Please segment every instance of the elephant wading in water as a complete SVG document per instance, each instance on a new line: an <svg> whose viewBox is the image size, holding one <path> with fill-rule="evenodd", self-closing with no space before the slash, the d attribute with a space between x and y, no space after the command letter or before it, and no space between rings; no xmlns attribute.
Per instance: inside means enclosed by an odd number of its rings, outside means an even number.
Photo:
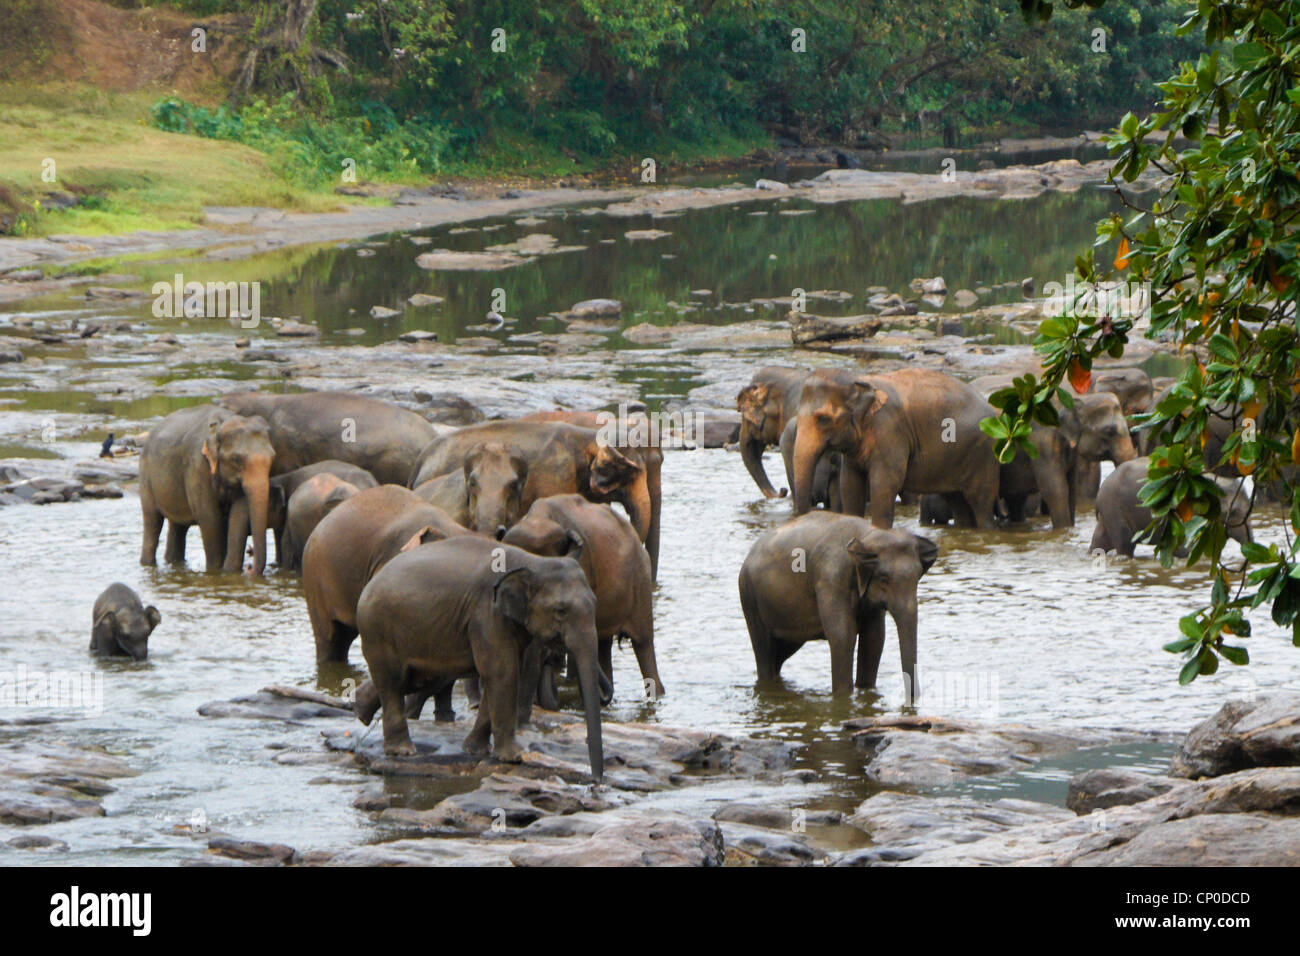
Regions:
<svg viewBox="0 0 1300 956"><path fill-rule="evenodd" d="M1133 557L1136 545L1134 537L1151 523L1153 518L1151 511L1142 504L1138 496L1147 475L1150 461L1149 457L1140 457L1119 465L1101 485L1096 501L1097 523L1090 546L1090 551L1116 551L1120 556ZM1223 517L1228 536L1240 543L1250 542L1253 538L1249 522L1251 502L1241 480L1212 476L1223 492ZM1185 558L1187 552L1184 548L1177 553Z"/></svg>
<svg viewBox="0 0 1300 956"><path fill-rule="evenodd" d="M1100 481L1100 461L1112 461L1118 465L1133 459L1137 453L1118 397L1111 392L1104 391L1074 396L1074 408L1060 410L1061 431L1076 447L1076 484L1080 499L1091 500L1096 497Z"/></svg>
<svg viewBox="0 0 1300 956"><path fill-rule="evenodd" d="M599 659L611 693L613 684L612 648L615 637L630 638L649 698L657 698L665 693L658 672L654 646L653 600L649 558L630 525L606 505L594 504L577 495L560 495L539 499L502 540L535 554L546 556L576 556L596 597L596 629L599 640ZM554 671L544 661L539 698L543 706L555 710Z"/></svg>
<svg viewBox="0 0 1300 956"><path fill-rule="evenodd" d="M350 645L358 634L356 608L363 588L380 569L404 549L414 547L424 542L471 533L440 510L419 498L414 492L396 485L382 485L356 493L324 516L311 535L304 549L302 583L316 646L317 662L346 661ZM445 716L449 708L449 699L438 699L440 712Z"/></svg>
<svg viewBox="0 0 1300 956"><path fill-rule="evenodd" d="M993 528L1000 472L991 439L980 430L979 421L995 414L990 405L970 386L938 371L908 369L869 377L850 372L823 369L813 372L805 382L800 404L794 457L796 513L803 514L811 508L812 488L818 459L829 447L841 452L840 485L843 511L850 515L863 515L869 489L872 522L879 528L892 527L896 497L900 492L944 494L960 525Z"/></svg>
<svg viewBox="0 0 1300 956"><path fill-rule="evenodd" d="M455 520L471 530L500 536L519 519L529 465L517 449L499 442L481 442L467 452L461 469L424 482L413 489L420 497L445 511Z"/></svg>
<svg viewBox="0 0 1300 956"><path fill-rule="evenodd" d="M191 525L199 525L208 569L241 570L245 530L231 527L230 512L237 499L245 496L254 539L253 573L261 575L265 569L270 477L274 453L266 422L259 417L245 417L209 404L176 411L150 430L140 455L139 490L143 519L142 565L154 565L164 518L169 524L165 560L170 563L184 562L186 532Z"/></svg>
<svg viewBox="0 0 1300 956"><path fill-rule="evenodd" d="M275 451L275 475L330 459L343 461L366 469L380 483L405 484L421 451L436 437L436 430L420 415L380 400L339 392L316 392L274 395L252 392L221 397L218 404L241 415L259 415L267 421Z"/></svg>
<svg viewBox="0 0 1300 956"><path fill-rule="evenodd" d="M148 653L148 638L161 621L160 612L152 605L145 607L137 594L124 583L111 584L97 599L92 610L92 635L89 649L93 656L127 656L137 661L146 660Z"/></svg>
<svg viewBox="0 0 1300 956"><path fill-rule="evenodd" d="M748 472L766 498L784 497L788 490L776 491L763 468L762 455L767 448L781 446L784 454L783 436L790 422L796 419L804 382L810 373L805 369L773 366L760 369L753 378L737 395L737 409L741 415L739 443L742 459ZM787 479L793 484L789 462L787 458Z"/></svg>
<svg viewBox="0 0 1300 956"><path fill-rule="evenodd" d="M599 780L603 772L595 597L578 562L569 557L540 557L508 545L474 536L423 544L395 557L369 582L361 596L357 616L371 681L359 688L354 712L367 725L381 707L385 752L397 755L413 755L403 696L427 686L477 674L483 682L483 703L463 748L472 754L486 751L490 734L496 759L518 763L522 754L515 737L521 709L535 692L539 660L551 645L565 649L577 662L586 720L591 773Z"/></svg>
<svg viewBox="0 0 1300 956"><path fill-rule="evenodd" d="M760 536L744 562L739 577L740 600L753 646L759 681L777 680L783 663L808 640L825 639L830 643L833 694L875 686L885 638L884 614L887 609L896 625L909 704L916 697L917 619L917 587L920 577L931 567L939 554L935 543L903 531L876 528L864 518L815 511ZM855 682L853 671L854 645L860 639Z"/></svg>
<svg viewBox="0 0 1300 956"><path fill-rule="evenodd" d="M526 510L537 499L556 494L577 493L597 503L619 502L625 509L639 539L646 543L653 566L656 560L660 504L659 471L663 453L658 448L620 447L604 442L596 429L560 422L509 420L470 426L436 440L425 449L407 484L415 488L432 479L462 469L469 453L481 442L497 442L512 447L527 464L527 477L521 497L521 509Z"/></svg>

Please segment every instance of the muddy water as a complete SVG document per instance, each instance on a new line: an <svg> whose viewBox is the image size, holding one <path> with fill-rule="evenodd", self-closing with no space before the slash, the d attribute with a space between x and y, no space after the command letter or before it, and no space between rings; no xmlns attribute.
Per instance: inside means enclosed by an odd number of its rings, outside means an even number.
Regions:
<svg viewBox="0 0 1300 956"><path fill-rule="evenodd" d="M103 708L93 713L40 710L0 713L0 719L50 717L45 725L0 725L0 740L93 742L123 756L140 772L104 801L109 815L41 828L72 846L60 863L160 863L195 854L193 839L176 830L200 813L210 828L303 848L352 846L387 835L349 802L364 776L355 770L275 763L283 725L198 716L197 707L280 683L335 692L362 667L358 647L349 666L318 674L298 581L272 573L265 581L201 573L201 548L191 545L191 569L139 568L140 520L136 498L0 510L0 667L36 672L86 670L103 678ZM352 249L318 248L187 270L187 278L264 278L267 314L299 315L325 329L325 346L387 341L406 328L434 327L446 342L481 320L493 287L505 287L516 331L557 328L538 316L588 296L609 295L625 301L624 323L678 321L669 301L686 302L691 288L714 289L713 304L688 320L722 323L752 315L720 303L784 294L792 287L847 289L859 296L871 283L902 289L912 276L944 273L952 289L1026 276L1063 275L1111 200L1086 192L1008 203L964 199L905 207L886 202L819 207L812 215L782 216L798 202L749 204L642 223L557 211L544 226L505 222L489 232L435 232L432 245L474 249L539 230L592 246L589 253L555 255L501 274L428 274L412 265L419 248L402 236L383 241L369 259ZM1196 607L1207 591L1200 571L1163 570L1150 558L1099 565L1087 554L1094 519L1085 508L1075 529L1053 533L1041 519L1033 530L986 532L925 529L941 545L941 559L922 582L920 661L924 712L983 720L1182 731L1227 698L1297 683L1297 659L1288 637L1256 615L1250 669L1230 668L1183 689L1176 682L1178 660L1159 648L1174 636L1176 615ZM668 697L644 703L631 648L615 651L617 693L610 718L778 737L803 745L799 760L820 774L802 805L850 807L865 796L860 759L839 730L845 718L900 710L897 649L891 637L882 668L884 695L831 699L826 646L811 644L786 663L783 688L756 690L752 657L736 593L736 572L755 537L789 517L791 502L762 500L734 452L669 452L664 474L663 557L656 609L658 655ZM207 395L200 381L189 393L117 402L102 389L62 390L60 367L83 363L76 344L45 349L49 382L32 392L17 373L0 372L0 415L39 418L48 413L106 413L126 422L147 421ZM92 663L86 654L92 601L113 580L124 580L161 609L163 620L145 664ZM1168 747L1143 744L1045 762L1025 773L967 784L969 792L1062 801L1067 776L1091 763L1160 767ZM635 379L646 399L682 394L701 381L693 357L640 368ZM446 295L447 305L378 324L365 317L372 304L396 304L415 291ZM141 319L158 331L177 328L149 318L147 305L92 305L76 314ZM55 323L67 317L67 296L8 307ZM166 378L244 377L250 368L177 365ZM652 224L674 234L657 242L628 242L621 233ZM132 263L143 284L176 271L172 263ZM94 448L87 435L53 443L61 454L84 456ZM1280 515L1264 514L1256 530L1265 541L1283 538ZM733 792L710 788L711 798L750 799L757 784L735 783ZM179 334L230 337L229 328L194 323ZM652 798L671 807L702 798L687 791ZM902 509L899 526L917 531L915 510ZM417 791L408 802L428 805L438 794ZM309 743L315 731L305 727L295 742ZM776 455L768 455L769 474L781 471ZM0 846L0 863L16 854Z"/></svg>

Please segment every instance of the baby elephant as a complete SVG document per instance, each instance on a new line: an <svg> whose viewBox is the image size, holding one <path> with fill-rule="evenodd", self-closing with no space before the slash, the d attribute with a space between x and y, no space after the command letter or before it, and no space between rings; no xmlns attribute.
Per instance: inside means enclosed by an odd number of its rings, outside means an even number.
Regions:
<svg viewBox="0 0 1300 956"><path fill-rule="evenodd" d="M113 583L96 599L92 614L93 624L90 651L95 656L128 656L138 661L146 660L148 638L161 621L161 615L155 606L144 607L137 593L123 583Z"/></svg>
<svg viewBox="0 0 1300 956"><path fill-rule="evenodd" d="M887 609L895 621L909 702L916 697L917 625L917 587L920 577L935 563L939 548L930 540L897 530L875 528L869 520L855 516L814 511L762 535L748 554L739 576L740 597L755 656L759 681L776 680L785 661L808 640L825 639L831 644L832 693L843 694L852 691L854 644L860 638L855 686L874 688L885 639L884 613Z"/></svg>
<svg viewBox="0 0 1300 956"><path fill-rule="evenodd" d="M1096 502L1097 523L1090 547L1091 552L1115 550L1120 556L1133 557L1136 545L1134 537L1152 522L1152 513L1139 501L1138 494L1148 472L1150 457L1140 457L1117 466L1101 485ZM1245 491L1241 479L1214 477L1224 494L1222 501L1223 517L1229 537L1243 544L1252 540L1252 533L1249 525L1250 497ZM1186 549L1179 549L1178 556L1186 557Z"/></svg>

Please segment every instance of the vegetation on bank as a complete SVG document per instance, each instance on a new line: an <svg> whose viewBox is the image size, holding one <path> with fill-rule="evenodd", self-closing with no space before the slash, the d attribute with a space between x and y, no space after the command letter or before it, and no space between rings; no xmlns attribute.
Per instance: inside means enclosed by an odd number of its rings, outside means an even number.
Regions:
<svg viewBox="0 0 1300 956"><path fill-rule="evenodd" d="M561 177L595 172L633 176L646 156L663 167L741 156L775 143L865 148L970 143L992 131L1024 133L1107 125L1128 109L1141 109L1157 99L1156 82L1198 51L1200 40L1175 35L1183 0L1059 9L1048 25L1026 23L1015 0L692 0L676 4L645 4L637 0L474 0L175 0L167 6L209 25L212 43L237 50L237 64L214 95L157 93L137 115L156 129L249 148L264 157L247 190L292 207L325 203L350 159L360 181L411 182L440 177ZM56 0L14 0L0 16L11 50L30 57L25 75L37 77L61 31ZM141 184L127 182L99 193L120 214L116 228L136 228L133 216L173 221L194 217L197 205L231 202L229 187L204 196L202 203L154 205ZM29 217L26 229L71 231L94 219L78 213L68 222ZM162 6L153 0L113 0L118 7ZM47 126L27 135L39 153ZM113 130L106 128L96 134L110 151Z"/></svg>

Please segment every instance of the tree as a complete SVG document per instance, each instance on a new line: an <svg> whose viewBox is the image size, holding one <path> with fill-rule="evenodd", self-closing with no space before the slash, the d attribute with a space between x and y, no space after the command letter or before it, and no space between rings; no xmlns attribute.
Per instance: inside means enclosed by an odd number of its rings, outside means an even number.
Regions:
<svg viewBox="0 0 1300 956"><path fill-rule="evenodd" d="M1293 643L1300 648L1300 536L1300 504L1295 497L1300 459L1300 332L1297 327L1297 217L1300 213L1300 114L1300 0L1198 1L1180 29L1202 31L1209 51L1162 85L1159 111L1143 120L1129 113L1108 141L1116 161L1111 176L1131 182L1150 165L1170 177L1148 209L1125 200L1133 215L1099 222L1096 248L1105 250L1100 265L1093 254L1077 259L1078 288L1122 280L1151 283L1150 334L1173 342L1194 361L1145 421L1158 440L1140 496L1154 516L1146 532L1166 567L1184 547L1190 564L1207 559L1212 580L1209 604L1179 621L1181 637L1164 648L1185 657L1180 682L1216 672L1220 658L1242 666L1250 661L1246 648L1230 641L1251 635L1246 611L1269 604L1274 622L1292 628ZM1030 422L1055 422L1054 399L1071 404L1061 384L1068 375L1078 390L1086 390L1093 361L1103 355L1121 357L1134 330L1135 317L1113 308L1075 309L1041 324L1035 346L1044 357L1041 380L1029 375L990 398L1002 414L983 423L1005 461L1019 448L1029 449ZM1230 573L1221 562L1226 535L1220 489L1208 474L1216 468L1254 477L1250 508L1267 492L1290 506L1290 526L1285 545L1245 545L1246 568ZM1050 15L1050 3L1021 0L1028 16ZM1220 455L1206 455L1212 431L1225 438Z"/></svg>

